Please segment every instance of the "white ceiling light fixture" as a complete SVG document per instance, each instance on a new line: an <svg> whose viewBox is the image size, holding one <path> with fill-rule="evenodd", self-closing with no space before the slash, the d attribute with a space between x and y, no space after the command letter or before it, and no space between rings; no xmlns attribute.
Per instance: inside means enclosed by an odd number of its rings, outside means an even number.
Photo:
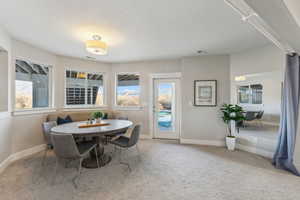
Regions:
<svg viewBox="0 0 300 200"><path fill-rule="evenodd" d="M235 79L235 81L245 81L246 80L246 76L236 76Z"/></svg>
<svg viewBox="0 0 300 200"><path fill-rule="evenodd" d="M93 54L100 55L107 55L107 44L105 42L101 41L101 37L98 35L94 35L93 38L93 40L90 40L86 41L86 50L91 53Z"/></svg>

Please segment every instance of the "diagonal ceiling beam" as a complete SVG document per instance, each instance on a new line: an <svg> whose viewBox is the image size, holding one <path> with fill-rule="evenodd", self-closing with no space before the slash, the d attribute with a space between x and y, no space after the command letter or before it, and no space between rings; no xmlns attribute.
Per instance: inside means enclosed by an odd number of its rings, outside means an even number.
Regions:
<svg viewBox="0 0 300 200"><path fill-rule="evenodd" d="M30 71L27 71L29 70L20 65L18 64L20 63L16 62L16 70L21 72L24 73L28 73L29 75Z"/></svg>

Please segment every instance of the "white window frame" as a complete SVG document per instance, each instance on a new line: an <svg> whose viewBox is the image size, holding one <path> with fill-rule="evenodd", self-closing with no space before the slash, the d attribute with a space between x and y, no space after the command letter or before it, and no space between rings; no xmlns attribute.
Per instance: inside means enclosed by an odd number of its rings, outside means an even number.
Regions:
<svg viewBox="0 0 300 200"><path fill-rule="evenodd" d="M103 108L107 108L107 83L106 85L107 81L106 73L104 72L97 72L89 70L81 70L77 68L65 68L64 71L64 109L92 109ZM90 105L86 104L78 105L67 105L67 92L66 94L67 81L66 72L68 71L75 71L85 73L91 73L101 75L103 76L103 96L104 94L103 101L103 105ZM85 100L87 100L87 96L86 95Z"/></svg>
<svg viewBox="0 0 300 200"><path fill-rule="evenodd" d="M144 107L141 104L141 98L142 90L140 82L141 84L141 74L138 72L116 72L114 76L114 108L116 110L140 110ZM139 76L139 104L135 106L122 106L117 104L117 95L118 79L118 75L124 75L127 74L134 74Z"/></svg>
<svg viewBox="0 0 300 200"><path fill-rule="evenodd" d="M54 77L55 65L50 63L44 62L37 62L31 59L24 58L20 57L16 57L14 60L13 65L13 75L14 73L13 80L13 88L14 86L13 93L13 103L12 105L13 115L23 115L36 114L54 112L57 110L54 106L55 93L54 92ZM17 109L15 105L16 101L16 74L15 69L16 61L20 60L40 65L47 65L49 68L49 75L48 81L49 79L48 86L48 99L49 105L48 107L30 108L21 109Z"/></svg>
<svg viewBox="0 0 300 200"><path fill-rule="evenodd" d="M263 99L262 97L262 102L261 104L245 103L240 103L239 98L239 87L244 86L248 86L250 88L251 85L259 84L263 86L264 85L260 82L245 82L237 84L236 89L237 102L239 105L252 106L262 106L263 104ZM251 100L252 103L252 98L251 99L250 97L252 97L252 94L250 94L249 98L249 100ZM263 89L264 91L264 88Z"/></svg>

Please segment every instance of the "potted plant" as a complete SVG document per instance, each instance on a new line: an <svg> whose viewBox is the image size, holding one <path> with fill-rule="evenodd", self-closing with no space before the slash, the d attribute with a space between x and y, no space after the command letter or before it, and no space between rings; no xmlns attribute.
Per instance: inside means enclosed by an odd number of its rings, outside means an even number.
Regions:
<svg viewBox="0 0 300 200"><path fill-rule="evenodd" d="M97 112L93 112L92 114L93 120L94 118L96 123L101 123L102 117L103 117L103 113L99 111L95 111Z"/></svg>
<svg viewBox="0 0 300 200"><path fill-rule="evenodd" d="M242 107L238 105L229 104L225 104L221 107L220 111L221 110L223 114L222 118L225 123L227 124L228 128L229 134L226 138L226 145L228 149L233 151L235 148L236 141L236 137L234 134L236 130L236 123L244 120L245 118L244 114L243 116L243 112L244 112Z"/></svg>

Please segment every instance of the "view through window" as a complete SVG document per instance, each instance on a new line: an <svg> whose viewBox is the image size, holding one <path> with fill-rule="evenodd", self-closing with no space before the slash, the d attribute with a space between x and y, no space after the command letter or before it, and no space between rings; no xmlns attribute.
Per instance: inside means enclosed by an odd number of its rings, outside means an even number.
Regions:
<svg viewBox="0 0 300 200"><path fill-rule="evenodd" d="M103 78L103 74L97 73L92 73L82 72L71 70L67 70L66 73L66 105L97 105L99 106L104 105L104 95Z"/></svg>
<svg viewBox="0 0 300 200"><path fill-rule="evenodd" d="M252 85L247 85L239 86L238 89L238 99L239 103L244 104L262 104L262 102L263 86L260 84L250 84Z"/></svg>
<svg viewBox="0 0 300 200"><path fill-rule="evenodd" d="M49 79L51 66L42 65L29 62L21 60L16 60L15 73L16 73L15 84L15 107L17 110L24 109L40 108L49 107L49 93L50 95L49 88Z"/></svg>
<svg viewBox="0 0 300 200"><path fill-rule="evenodd" d="M117 75L116 102L118 106L138 106L140 103L140 94L139 75L137 74L129 73L123 74L123 73Z"/></svg>

